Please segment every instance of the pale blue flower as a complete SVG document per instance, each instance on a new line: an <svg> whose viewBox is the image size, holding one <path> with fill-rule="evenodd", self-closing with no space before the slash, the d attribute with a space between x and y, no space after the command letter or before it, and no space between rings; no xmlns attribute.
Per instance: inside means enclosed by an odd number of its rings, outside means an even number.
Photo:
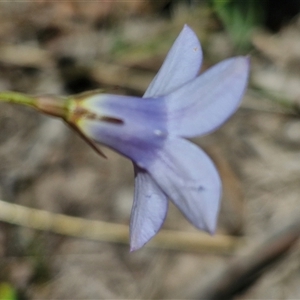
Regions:
<svg viewBox="0 0 300 300"><path fill-rule="evenodd" d="M188 26L185 26L169 52L160 70L148 88L143 98L105 94L95 94L78 101L74 110L78 114L71 122L88 137L115 150L133 161L135 172L135 191L130 226L130 236L131 250L139 249L157 233L165 220L168 208L168 198L172 201L192 224L198 228L213 234L216 228L221 196L221 181L215 166L207 155L198 147L185 139L206 134L215 130L227 120L238 108L247 85L249 69L249 60L246 56L226 59L198 76L202 60L201 46L195 34Z"/></svg>

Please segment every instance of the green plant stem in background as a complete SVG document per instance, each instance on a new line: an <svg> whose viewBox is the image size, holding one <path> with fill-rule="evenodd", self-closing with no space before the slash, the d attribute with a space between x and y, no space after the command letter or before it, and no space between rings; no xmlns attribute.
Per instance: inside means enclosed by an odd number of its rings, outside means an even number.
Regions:
<svg viewBox="0 0 300 300"><path fill-rule="evenodd" d="M264 89L260 87L253 84L252 85L252 91L258 93L260 97L264 97L270 100L273 104L275 103L277 104L288 113L289 112L299 116L300 112L300 107L298 103L290 99L285 96L278 93L273 92L270 90Z"/></svg>
<svg viewBox="0 0 300 300"><path fill-rule="evenodd" d="M260 1L246 0L242 1L238 0L212 0L212 5L214 10L221 20L232 39L238 51L244 52L249 48L251 41L251 34L254 28L261 24L263 20L263 15L264 1Z"/></svg>

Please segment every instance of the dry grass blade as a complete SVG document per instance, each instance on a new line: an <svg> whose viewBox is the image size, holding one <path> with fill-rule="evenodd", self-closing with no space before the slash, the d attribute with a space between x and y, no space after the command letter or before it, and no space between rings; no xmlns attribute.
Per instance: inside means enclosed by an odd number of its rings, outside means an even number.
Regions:
<svg viewBox="0 0 300 300"><path fill-rule="evenodd" d="M42 210L30 208L15 204L13 204L0 200L0 220L12 224L27 227L34 229L48 231L59 234L100 241L118 243L128 244L128 226L120 224L91 220L87 220L82 218L53 213ZM218 235L211 237L205 234L196 232L181 232L169 230L161 230L159 234L147 245L150 247L186 251L205 252L225 254L232 253L241 243L243 239L222 235Z"/></svg>

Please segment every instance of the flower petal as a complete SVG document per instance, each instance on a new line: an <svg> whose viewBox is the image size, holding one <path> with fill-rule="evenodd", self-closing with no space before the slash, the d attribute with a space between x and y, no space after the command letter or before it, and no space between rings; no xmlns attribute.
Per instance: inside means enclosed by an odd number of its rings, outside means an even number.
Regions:
<svg viewBox="0 0 300 300"><path fill-rule="evenodd" d="M173 138L169 138L165 143L163 148L157 154L157 158L146 168L153 178L163 191L195 226L200 229L213 233L215 232L220 201L221 193L221 182L217 171L214 165L208 156L199 148L195 145L183 139Z"/></svg>
<svg viewBox="0 0 300 300"><path fill-rule="evenodd" d="M130 241L131 251L137 250L150 240L160 229L165 219L168 208L168 200L166 196L153 180L147 172L135 166L136 175L135 180L135 192L130 224Z"/></svg>
<svg viewBox="0 0 300 300"><path fill-rule="evenodd" d="M197 78L172 93L166 97L166 101L169 117L168 131L174 135L178 135L184 137L192 137L209 133L217 128L229 118L237 109L241 101L247 85L249 70L249 59L245 56L225 60L211 68Z"/></svg>
<svg viewBox="0 0 300 300"><path fill-rule="evenodd" d="M195 78L200 70L202 59L202 53L201 46L197 37L191 28L185 25L183 29L177 38L169 52L162 66L145 93L143 97L154 97L167 94L191 80Z"/></svg>

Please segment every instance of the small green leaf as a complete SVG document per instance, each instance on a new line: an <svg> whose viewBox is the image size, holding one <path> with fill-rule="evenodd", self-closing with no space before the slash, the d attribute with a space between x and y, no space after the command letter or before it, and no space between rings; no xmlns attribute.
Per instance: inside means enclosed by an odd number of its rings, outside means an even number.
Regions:
<svg viewBox="0 0 300 300"><path fill-rule="evenodd" d="M17 300L17 295L16 291L12 285L6 282L1 282L0 285L0 300Z"/></svg>

